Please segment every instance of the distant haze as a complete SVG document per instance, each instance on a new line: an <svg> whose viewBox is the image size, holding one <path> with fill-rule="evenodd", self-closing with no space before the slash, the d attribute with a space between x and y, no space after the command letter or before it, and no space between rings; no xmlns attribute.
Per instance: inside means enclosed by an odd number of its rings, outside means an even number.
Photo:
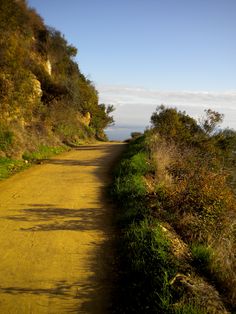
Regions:
<svg viewBox="0 0 236 314"><path fill-rule="evenodd" d="M155 111L157 106L163 104L167 106L175 107L179 110L184 111L197 120L204 116L204 110L210 108L224 114L224 121L221 127L227 127L236 129L236 92L208 92L174 91L165 91L151 90L139 87L117 86L99 86L100 98L100 102L113 103L116 109L114 113L115 122L115 126L108 128L106 132L110 139L124 139L130 136L130 132L137 131L143 131L146 127L150 125L150 120L151 114Z"/></svg>
<svg viewBox="0 0 236 314"><path fill-rule="evenodd" d="M134 132L139 132L143 133L143 132L145 128L141 126L112 126L114 127L109 127L109 128L105 130L105 132L110 140L121 141L125 140L131 137L131 133Z"/></svg>

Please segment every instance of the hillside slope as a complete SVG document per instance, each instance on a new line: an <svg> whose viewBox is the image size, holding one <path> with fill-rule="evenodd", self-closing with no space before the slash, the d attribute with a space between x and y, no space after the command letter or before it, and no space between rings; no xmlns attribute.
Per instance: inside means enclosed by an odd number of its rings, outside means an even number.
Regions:
<svg viewBox="0 0 236 314"><path fill-rule="evenodd" d="M42 19L33 9L29 8L25 0L1 0L0 5L0 123L0 156L8 156L20 158L24 151L33 151L39 144L74 143L84 139L104 139L105 135L103 131L106 126L114 121L109 114L113 109L111 105L107 107L103 104L98 105L98 94L92 82L83 75L74 59L77 53L77 49L68 43L62 34L58 31L45 25Z"/></svg>
<svg viewBox="0 0 236 314"><path fill-rule="evenodd" d="M112 190L117 205L117 225L119 229L119 271L120 277L117 290L117 305L115 313L211 314L224 313L235 313L236 295L236 261L235 257L236 247L236 217L235 196L231 186L232 178L231 173L235 167L236 132L232 130L219 130L218 125L223 118L220 114L209 109L206 113L204 123L200 124L184 112L179 111L175 108L161 106L151 115L152 128L130 142L128 148L116 170Z"/></svg>

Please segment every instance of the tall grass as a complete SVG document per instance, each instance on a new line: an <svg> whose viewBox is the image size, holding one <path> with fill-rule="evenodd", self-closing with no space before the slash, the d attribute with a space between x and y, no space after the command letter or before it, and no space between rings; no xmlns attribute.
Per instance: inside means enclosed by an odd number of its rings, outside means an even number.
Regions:
<svg viewBox="0 0 236 314"><path fill-rule="evenodd" d="M157 197L152 200L152 205L157 214L169 221L183 238L192 248L192 253L195 265L199 271L208 277L210 281L214 281L220 291L223 293L230 308L234 309L236 302L236 281L235 246L236 232L235 234L236 219L235 198L228 184L228 174L222 166L219 159L213 153L189 146L179 148L175 143L171 142L168 143L158 136L153 136L149 141L150 152L155 168L155 180L153 180L155 195Z"/></svg>

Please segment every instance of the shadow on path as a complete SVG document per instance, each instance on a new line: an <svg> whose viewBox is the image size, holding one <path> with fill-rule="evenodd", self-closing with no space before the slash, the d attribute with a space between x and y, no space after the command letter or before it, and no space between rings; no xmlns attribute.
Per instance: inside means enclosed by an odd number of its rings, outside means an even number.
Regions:
<svg viewBox="0 0 236 314"><path fill-rule="evenodd" d="M61 207L56 204L50 204L50 201L44 202L35 200L34 204L25 202L25 204L16 204L16 208L11 209L12 214L3 216L0 218L15 223L14 229L28 235L32 232L50 232L63 231L74 232L98 231L105 235L100 242L93 242L93 240L88 244L94 247L88 257L86 255L86 267L91 275L85 280L80 280L79 276L72 282L65 280L51 282L51 286L45 288L40 286L37 289L37 282L35 283L36 287L25 287L24 284L4 286L0 282L0 293L16 296L25 295L37 295L46 296L52 299L60 299L65 300L65 313L83 313L100 314L111 313L111 296L113 287L114 243L114 239L115 233L112 224L112 205L107 198L104 187L109 181L109 171L119 156L125 145L114 145L104 145L86 146L75 148L79 151L102 151L102 157L94 158L90 160L76 160L76 157L66 159L66 155L63 159L59 158L41 161L46 164L64 166L78 166L93 167L92 172L96 177L91 179L97 179L102 183L103 187L99 187L99 197L95 199L88 197L86 207L78 208L71 208ZM79 300L71 305L69 299ZM17 209L19 205L24 208Z"/></svg>
<svg viewBox="0 0 236 314"><path fill-rule="evenodd" d="M20 228L20 230L25 231L45 231L68 230L80 231L97 230L105 228L104 217L104 210L100 208L89 208L71 209L67 208L45 207L40 207L23 209L14 215L2 217L5 219L12 220L19 222L19 227L21 222L30 222L31 226L33 222L39 222L35 226L28 228Z"/></svg>

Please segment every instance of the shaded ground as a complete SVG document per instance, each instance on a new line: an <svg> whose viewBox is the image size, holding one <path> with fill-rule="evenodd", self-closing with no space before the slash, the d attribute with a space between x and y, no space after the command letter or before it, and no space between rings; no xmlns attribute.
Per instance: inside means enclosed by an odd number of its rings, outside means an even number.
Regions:
<svg viewBox="0 0 236 314"><path fill-rule="evenodd" d="M110 303L110 294L112 290L112 266L113 260L112 237L114 233L112 225L112 206L104 197L104 188L109 181L109 168L125 146L121 144L105 144L101 145L84 146L43 163L0 183L0 254L1 258L0 269L0 313L6 314L75 313L109 313Z"/></svg>

